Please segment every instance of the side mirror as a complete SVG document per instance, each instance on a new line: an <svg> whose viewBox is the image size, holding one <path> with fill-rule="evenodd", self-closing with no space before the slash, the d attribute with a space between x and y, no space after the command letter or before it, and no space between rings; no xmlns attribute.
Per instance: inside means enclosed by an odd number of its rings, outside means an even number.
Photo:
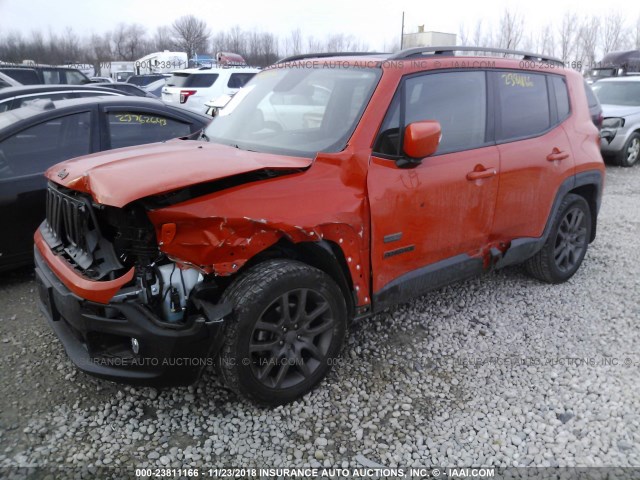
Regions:
<svg viewBox="0 0 640 480"><path fill-rule="evenodd" d="M424 158L433 155L437 150L441 137L441 127L438 121L429 120L425 121L420 121L409 124L405 129L403 144L403 149L404 153L408 158L403 163L417 164Z"/></svg>

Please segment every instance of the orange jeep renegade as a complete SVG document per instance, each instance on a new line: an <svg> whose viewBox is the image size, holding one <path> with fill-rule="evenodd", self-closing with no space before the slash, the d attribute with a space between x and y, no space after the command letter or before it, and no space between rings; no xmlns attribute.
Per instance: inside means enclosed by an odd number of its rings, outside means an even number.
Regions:
<svg viewBox="0 0 640 480"><path fill-rule="evenodd" d="M562 283L576 273L595 234L604 178L598 131L591 119L582 78L559 61L530 53L465 47L446 47L409 49L393 55L368 54L309 55L286 58L255 76L198 137L109 151L65 162L49 170L47 217L35 235L35 256L41 308L72 360L82 370L105 378L142 382L194 382L207 364L216 364L224 381L234 391L259 403L276 405L294 400L318 384L339 354L349 319L368 316L433 289L479 273L523 262L534 277L549 283Z"/></svg>

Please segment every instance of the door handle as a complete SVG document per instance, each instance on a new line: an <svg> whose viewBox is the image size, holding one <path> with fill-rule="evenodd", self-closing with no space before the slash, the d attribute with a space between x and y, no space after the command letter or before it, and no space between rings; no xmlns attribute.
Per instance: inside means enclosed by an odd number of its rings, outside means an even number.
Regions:
<svg viewBox="0 0 640 480"><path fill-rule="evenodd" d="M560 161L566 159L570 156L569 153L565 152L562 151L557 148L553 148L552 153L551 153L546 157L548 161Z"/></svg>
<svg viewBox="0 0 640 480"><path fill-rule="evenodd" d="M473 181L477 180L491 177L496 175L497 171L495 169L489 168L491 169L487 169L479 171L474 171L467 173L466 177L468 181Z"/></svg>

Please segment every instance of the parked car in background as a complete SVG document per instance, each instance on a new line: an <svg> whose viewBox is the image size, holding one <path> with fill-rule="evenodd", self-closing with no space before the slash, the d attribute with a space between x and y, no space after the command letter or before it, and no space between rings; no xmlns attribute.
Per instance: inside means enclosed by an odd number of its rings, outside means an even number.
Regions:
<svg viewBox="0 0 640 480"><path fill-rule="evenodd" d="M127 82L127 81L130 77L134 75L134 71L120 71L118 72L112 73L112 80L116 82Z"/></svg>
<svg viewBox="0 0 640 480"><path fill-rule="evenodd" d="M604 119L602 123L601 138L601 149L604 157L619 166L629 167L637 163L640 153L640 76L624 76L600 80L591 86L602 105Z"/></svg>
<svg viewBox="0 0 640 480"><path fill-rule="evenodd" d="M45 215L45 200L46 180L42 174L50 166L63 160L105 150L162 141L172 138L188 136L200 130L209 122L210 118L163 104L160 100L119 95L58 101L40 100L30 106L6 112L0 114L0 216L4 230L0 240L0 271L32 262L32 234Z"/></svg>
<svg viewBox="0 0 640 480"><path fill-rule="evenodd" d="M116 96L129 95L113 89L104 88L93 84L88 85L32 85L16 87L11 87L0 90L0 112L20 108L29 102L36 100L46 99L53 100L61 100L88 97L106 96L111 95Z"/></svg>
<svg viewBox="0 0 640 480"><path fill-rule="evenodd" d="M5 74L0 72L0 89L16 86L21 86L22 84L16 80L9 76Z"/></svg>
<svg viewBox="0 0 640 480"><path fill-rule="evenodd" d="M184 52L174 52L167 50L162 51L153 52L133 62L134 68L136 75L143 75L169 73L175 70L188 67L188 55Z"/></svg>
<svg viewBox="0 0 640 480"><path fill-rule="evenodd" d="M640 74L640 50L631 50L629 51L618 51L609 53L604 56L601 61L597 62L597 67L590 70L586 78L588 83L592 84L602 79L623 76Z"/></svg>
<svg viewBox="0 0 640 480"><path fill-rule="evenodd" d="M115 81L109 77L90 77L91 82L94 83L112 83Z"/></svg>
<svg viewBox="0 0 640 480"><path fill-rule="evenodd" d="M146 75L133 75L128 78L126 82L137 86L142 87L146 86L155 81L166 78L168 76L164 74L148 74Z"/></svg>
<svg viewBox="0 0 640 480"><path fill-rule="evenodd" d="M488 48L491 57L476 56L481 47L412 48L395 54L295 56L257 74L215 117L198 142L173 141L104 153L56 165L47 171L49 203L47 217L35 235L39 305L72 360L81 370L115 380L193 382L203 370L204 359L215 361L222 381L239 396L264 404L277 405L295 400L317 385L336 362L350 319L368 317L443 285L522 262L531 276L551 284L565 282L577 272L595 236L605 172L581 75L558 60L530 53Z"/></svg>
<svg viewBox="0 0 640 480"><path fill-rule="evenodd" d="M162 78L150 83L143 88L146 92L150 93L159 99L161 96L162 89L166 83L167 78Z"/></svg>
<svg viewBox="0 0 640 480"><path fill-rule="evenodd" d="M130 95L144 97L157 98L148 92L144 89L133 84L128 83L124 82L114 82L110 83L101 83L95 84L102 87L111 89L126 93Z"/></svg>
<svg viewBox="0 0 640 480"><path fill-rule="evenodd" d="M247 83L260 70L252 67L203 67L195 69L186 69L173 72L162 90L162 100L167 103L200 113L205 113L207 109L206 103L225 94L231 95L235 93Z"/></svg>
<svg viewBox="0 0 640 480"><path fill-rule="evenodd" d="M24 85L51 84L58 84L81 85L91 83L90 79L76 68L53 66L39 66L29 65L27 66L3 64L0 68L0 73L3 73L13 78Z"/></svg>

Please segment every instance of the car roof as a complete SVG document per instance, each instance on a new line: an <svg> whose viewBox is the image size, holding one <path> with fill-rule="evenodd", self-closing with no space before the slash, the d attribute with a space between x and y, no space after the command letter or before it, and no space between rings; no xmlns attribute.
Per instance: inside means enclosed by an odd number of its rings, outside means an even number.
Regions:
<svg viewBox="0 0 640 480"><path fill-rule="evenodd" d="M0 64L0 69L40 69L44 68L48 69L71 70L78 70L77 68L68 66L62 66L43 64L12 64L6 63L4 64Z"/></svg>
<svg viewBox="0 0 640 480"><path fill-rule="evenodd" d="M621 82L640 82L640 75L630 75L626 76L621 76L617 77L605 78L602 79L597 81L594 85L601 84L599 83Z"/></svg>
<svg viewBox="0 0 640 480"><path fill-rule="evenodd" d="M129 83L125 82L96 82L95 85L107 88L109 88L109 86L120 85L124 85L128 87L140 88L140 87L134 84Z"/></svg>
<svg viewBox="0 0 640 480"><path fill-rule="evenodd" d="M98 96L94 97L89 97L54 101L48 100L37 100L32 104L16 109L0 113L0 131L14 123L21 121L27 120L32 117L45 113L60 112L64 114L66 110L74 110L76 107L86 105L86 106L101 105L106 106L113 105L127 107L149 107L158 108L167 112L171 112L181 116L196 118L207 123L212 119L208 116L176 107L170 106L155 98L131 96Z"/></svg>
<svg viewBox="0 0 640 480"><path fill-rule="evenodd" d="M106 91L104 87L98 86L97 84L75 85L60 85L56 84L50 85L29 85L8 87L0 90L0 98L5 98L29 94L36 93L54 91L83 90L93 90Z"/></svg>
<svg viewBox="0 0 640 480"><path fill-rule="evenodd" d="M525 68L533 70L540 70L536 64L549 64L560 67L564 66L564 62L556 58L536 53L509 49L477 46L436 46L408 48L395 53L365 52L323 52L290 56L279 60L268 68L276 68L280 65L312 62L310 66L328 64L335 62L343 65L391 68L395 68L398 62L405 61L416 62L429 61L435 63L437 67L440 60L462 59L499 60L502 66L514 67L522 69L525 61Z"/></svg>
<svg viewBox="0 0 640 480"><path fill-rule="evenodd" d="M185 69L177 70L173 71L172 74L204 74L211 73L230 72L237 73L235 72L246 73L256 73L260 71L260 69L255 67L243 66L227 66L225 67L202 67Z"/></svg>

